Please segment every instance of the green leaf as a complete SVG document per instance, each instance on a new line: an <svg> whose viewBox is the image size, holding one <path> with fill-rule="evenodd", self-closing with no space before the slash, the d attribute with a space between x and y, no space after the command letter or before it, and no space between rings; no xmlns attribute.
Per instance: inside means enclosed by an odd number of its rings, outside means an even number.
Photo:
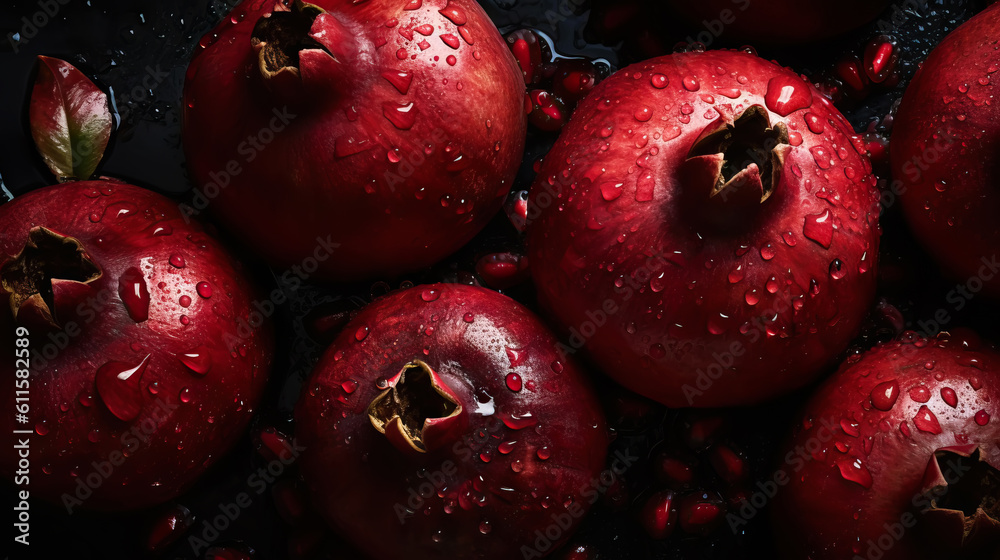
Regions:
<svg viewBox="0 0 1000 560"><path fill-rule="evenodd" d="M106 94L74 66L63 60L39 56L39 70L32 92L29 111L30 126L33 139L46 164L60 183L72 180L88 180L95 171L102 158L111 134L112 119Z"/></svg>

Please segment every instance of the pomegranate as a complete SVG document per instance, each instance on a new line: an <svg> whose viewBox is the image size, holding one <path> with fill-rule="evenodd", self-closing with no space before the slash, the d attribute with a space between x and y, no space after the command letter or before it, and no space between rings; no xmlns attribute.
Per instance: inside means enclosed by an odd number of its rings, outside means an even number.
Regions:
<svg viewBox="0 0 1000 560"><path fill-rule="evenodd" d="M995 48L994 31L1000 23L1000 5L994 4L952 32L932 51L905 91L896 117L892 137L891 159L894 179L899 182L899 192L905 214L914 234L950 275L966 283L969 294L984 293L995 299L1000 296L1000 281L993 280L1000 268L996 253L1000 240L1000 230L994 217L1000 209L1000 199L991 192L997 179L1000 145L1000 110L990 100L995 94L995 73L1000 66L1000 54Z"/></svg>
<svg viewBox="0 0 1000 560"><path fill-rule="evenodd" d="M319 263L315 278L347 280L408 272L434 263L467 243L500 209L520 162L525 140L524 81L507 45L477 3L471 0L372 0L350 3L327 0L283 2L279 0L245 0L206 37L188 69L184 95L184 145L193 178L200 186L186 212L193 215L209 207L224 223L272 264L286 267L314 257Z"/></svg>
<svg viewBox="0 0 1000 560"><path fill-rule="evenodd" d="M969 333L943 333L929 340L908 331L900 340L886 343L862 355L853 355L814 395L804 409L785 449L785 486L777 492L773 515L776 540L788 558L838 559L995 558L1000 545L1000 423L996 418L1000 411L1000 355Z"/></svg>
<svg viewBox="0 0 1000 560"><path fill-rule="evenodd" d="M538 318L506 296L481 288L454 284L433 284L392 293L371 304L353 319L327 351L311 376L296 411L297 438L304 449L300 465L317 507L330 524L360 549L376 559L429 558L505 559L543 557L564 543L603 489L599 480L608 442L604 417L590 384L572 360L561 358L555 350L557 342Z"/></svg>
<svg viewBox="0 0 1000 560"><path fill-rule="evenodd" d="M670 406L710 407L756 403L803 385L816 377L855 335L873 300L879 239L877 190L863 143L844 118L814 87L792 72L744 52L710 51L676 54L629 66L600 84L580 105L541 167L528 201L528 252L541 303L564 327L574 348L583 347L606 373L628 388Z"/></svg>

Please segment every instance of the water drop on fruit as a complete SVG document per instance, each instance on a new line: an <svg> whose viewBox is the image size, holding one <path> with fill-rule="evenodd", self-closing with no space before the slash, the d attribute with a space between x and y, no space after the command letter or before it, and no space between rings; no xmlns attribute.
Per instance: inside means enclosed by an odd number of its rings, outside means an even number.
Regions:
<svg viewBox="0 0 1000 560"><path fill-rule="evenodd" d="M151 356L147 354L137 366L115 361L106 363L97 370L95 378L97 391L102 401L109 411L121 420L130 421L138 417L142 407L142 396L140 390L140 380L148 365Z"/></svg>
<svg viewBox="0 0 1000 560"><path fill-rule="evenodd" d="M870 392L870 400L873 406L879 410L886 411L890 410L894 405L899 395L899 389L895 380L880 383Z"/></svg>
<svg viewBox="0 0 1000 560"><path fill-rule="evenodd" d="M149 312L150 298L145 279L141 271L136 267L130 267L124 271L119 278L118 293L131 319L136 322L142 322L148 319Z"/></svg>
<svg viewBox="0 0 1000 560"><path fill-rule="evenodd" d="M211 351L205 346L200 346L191 351L178 355L179 360L183 363L194 373L201 376L206 375L210 370L212 366L212 362Z"/></svg>

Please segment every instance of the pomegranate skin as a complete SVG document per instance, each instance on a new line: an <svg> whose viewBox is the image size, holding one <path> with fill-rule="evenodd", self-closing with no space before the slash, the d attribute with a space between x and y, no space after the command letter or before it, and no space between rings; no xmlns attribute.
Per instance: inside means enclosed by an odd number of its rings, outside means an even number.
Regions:
<svg viewBox="0 0 1000 560"><path fill-rule="evenodd" d="M1000 468L1000 356L970 333L943 334L928 340L908 331L901 338L852 357L820 387L803 409L781 456L786 485L778 489L771 512L776 541L786 558L909 560L928 558L995 558L1000 548L1000 506L997 502ZM920 513L933 502L940 507L948 499L936 478L932 461L948 483L964 484L965 506L983 497L978 523L970 522L973 506L964 518L972 535L962 547L963 519L957 512L939 508ZM982 471L992 471L992 482L979 471L957 462L959 457L978 457Z"/></svg>
<svg viewBox="0 0 1000 560"><path fill-rule="evenodd" d="M995 30L1000 24L1000 5L994 4L949 34L930 54L906 89L896 117L892 137L891 160L894 180L899 182L900 199L911 230L948 274L961 281L978 278L980 286L970 285L970 289L983 292L993 299L1000 297L1000 281L992 280L997 272L996 251L1000 243L1000 227L995 218L1000 209L1000 199L995 188L1000 176L1000 107L990 101L998 92L995 73L1000 64L1000 53L996 49Z"/></svg>
<svg viewBox="0 0 1000 560"><path fill-rule="evenodd" d="M195 212L207 206L228 228L273 265L289 266L313 257L320 262L315 278L343 281L399 274L431 265L464 245L490 220L502 204L520 163L525 141L524 84L514 58L486 14L474 0L369 0L365 2L318 0L308 5L327 12L317 17L298 54L297 76L288 71L265 78L253 44L255 25L273 10L288 14L277 0L246 0L210 34L188 68L184 94L183 141L192 176L200 188L191 205Z"/></svg>
<svg viewBox="0 0 1000 560"><path fill-rule="evenodd" d="M528 252L540 302L569 333L571 344L584 348L604 372L629 389L672 407L716 407L757 403L803 385L816 377L855 335L874 297L879 240L877 188L863 146L841 114L815 88L790 71L741 51L710 51L669 55L627 67L602 83L581 104L542 165L528 201ZM714 155L703 142L724 120L739 142ZM730 179L727 161L755 151L763 155ZM706 193L727 179L734 196ZM755 183L756 195L741 188ZM761 201L761 189L770 188L770 195ZM788 138L777 138L783 125Z"/></svg>
<svg viewBox="0 0 1000 560"><path fill-rule="evenodd" d="M669 0L668 4L693 28L698 29L702 33L690 35L693 40L708 44L720 37L726 42L747 41L756 44L793 44L813 42L837 36L857 28L873 20L890 4L889 0L843 0L835 2L828 0L770 0L763 2L748 0L710 0L703 2L692 2L684 0Z"/></svg>
<svg viewBox="0 0 1000 560"><path fill-rule="evenodd" d="M375 302L359 314L328 349L311 376L296 410L296 437L304 449L300 464L319 511L343 536L374 559L504 559L547 555L567 540L586 511L597 499L608 441L604 416L593 390L577 365L557 354L557 342L542 323L525 308L497 292L463 285L435 284L393 293ZM433 370L463 410L427 453L407 453L374 427L366 411L405 365L419 359Z"/></svg>
<svg viewBox="0 0 1000 560"><path fill-rule="evenodd" d="M31 429L30 441L30 493L69 509L127 510L152 506L178 496L235 443L249 421L265 386L274 344L270 323L239 327L253 312L253 289L236 261L195 222L186 222L174 201L147 190L113 180L74 182L43 188L17 197L0 207L0 274L4 307L0 311L0 347L10 350L0 369L9 381L0 392L6 410L15 410L15 369L26 367L12 358L26 327L30 353L29 423L16 425L13 413L6 422L8 430ZM25 300L10 291L20 283L17 262L24 253L28 263L61 262L45 274L45 286L52 280L50 296ZM51 244L62 236L77 241L90 265L74 264ZM3 452L3 476L14 480L18 452L7 445ZM49 323L45 310L55 311L56 327ZM42 251L22 253L29 241Z"/></svg>

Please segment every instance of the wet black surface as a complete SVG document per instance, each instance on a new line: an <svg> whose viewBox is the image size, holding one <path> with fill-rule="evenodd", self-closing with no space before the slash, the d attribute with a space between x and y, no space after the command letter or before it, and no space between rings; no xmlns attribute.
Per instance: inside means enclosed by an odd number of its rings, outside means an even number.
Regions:
<svg viewBox="0 0 1000 560"><path fill-rule="evenodd" d="M192 188L180 146L180 100L186 64L199 39L237 3L232 0L52 0L37 2L18 0L0 6L0 173L0 196L20 194L50 183L51 178L31 142L27 124L27 99L34 76L35 55L43 54L69 60L113 95L119 122L99 171L180 199ZM373 297L408 283L469 278L478 254L520 247L521 240L502 214L472 244L444 263L424 273L373 284L335 287L305 286L279 311L280 353L270 390L255 426L276 425L289 431L290 411L306 374L322 350L323 341L308 335L303 318L318 305L329 312L355 309ZM908 2L896 2L876 21L845 36L824 43L791 48L760 48L759 54L815 78L828 71L844 54L859 53L870 38L887 31L899 41L902 81L891 90L877 92L862 102L841 107L857 130L887 131L883 122L915 68L940 39L983 6L971 1ZM629 491L623 513L603 501L580 531L578 541L592 545L601 559L759 558L772 556L771 536L764 513L756 516L735 535L725 525L709 539L675 536L663 542L649 541L626 507L638 499L649 482L648 465L641 463L627 473ZM258 495L248 488L247 477L263 464L248 436L189 492L176 501L191 509L199 521L162 558L198 558L187 539L190 535L204 536L202 521L218 516L220 504L231 503L240 492L250 492L254 503L213 540L213 545L241 542L257 550L259 558L284 558L292 530L275 513L269 492ZM148 556L142 547L153 519L167 507L124 515L83 513L67 516L58 508L35 502L33 509L32 557L124 559ZM630 39L604 46L589 19L593 4L588 0L487 0L485 7L503 33L529 26L547 35L560 55L597 58L614 70L646 56ZM899 307L913 328L945 304L945 296L954 283L940 277L912 239L894 207L884 217L882 263L902 270L903 280L883 282L880 295ZM765 406L730 413L740 427L730 436L750 457L756 479L770 477L772 452L806 390ZM614 449L626 449L646 459L678 420L677 414L655 407L637 426L621 425ZM658 22L657 38L667 49L702 30L683 28L652 1L644 13ZM970 324L995 340L994 307L976 304L952 315L953 325ZM528 187L532 177L531 164L545 153L555 136L533 132L514 192ZM712 40L711 48L736 47L723 35ZM509 293L531 304L530 286ZM274 278L261 266L260 282L271 288ZM329 557L338 558L343 546L331 539ZM856 348L872 345L875 335L859 338Z"/></svg>

